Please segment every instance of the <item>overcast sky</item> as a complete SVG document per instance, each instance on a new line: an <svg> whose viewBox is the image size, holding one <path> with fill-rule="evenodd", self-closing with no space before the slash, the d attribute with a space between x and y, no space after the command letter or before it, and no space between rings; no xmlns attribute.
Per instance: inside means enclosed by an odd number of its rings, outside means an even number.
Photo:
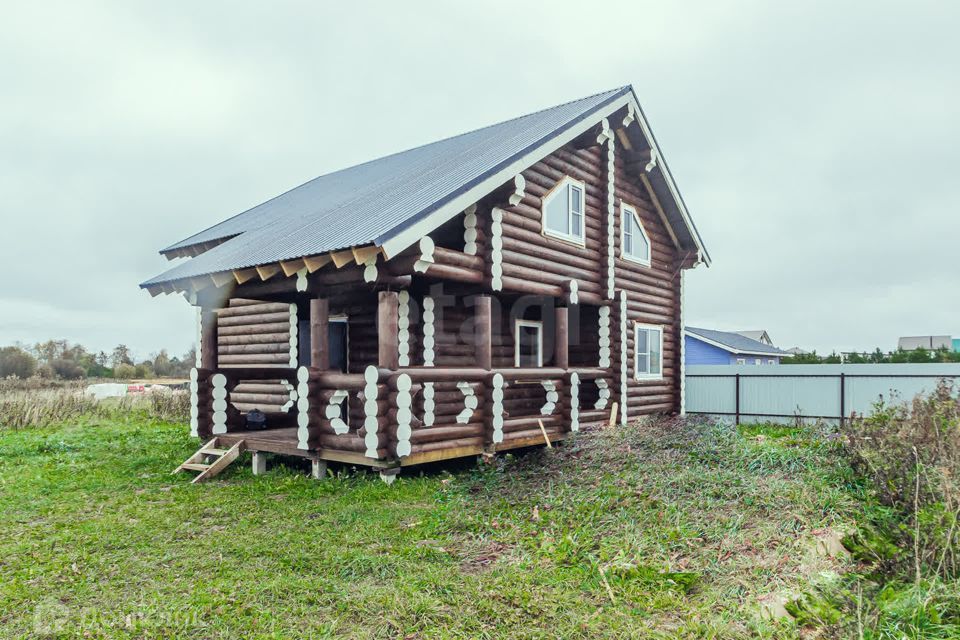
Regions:
<svg viewBox="0 0 960 640"><path fill-rule="evenodd" d="M0 23L0 344L66 338L102 350L124 341L141 357L163 347L180 354L194 342L194 311L180 296L151 297L136 286L169 266L157 250L323 173L620 85L632 83L715 263L688 273L688 324L720 329L767 329L777 344L829 350L893 348L900 334L960 334L960 210L960 4L949 2L710 2L536 3L438 3L198 2L69 2L8 3Z"/></svg>

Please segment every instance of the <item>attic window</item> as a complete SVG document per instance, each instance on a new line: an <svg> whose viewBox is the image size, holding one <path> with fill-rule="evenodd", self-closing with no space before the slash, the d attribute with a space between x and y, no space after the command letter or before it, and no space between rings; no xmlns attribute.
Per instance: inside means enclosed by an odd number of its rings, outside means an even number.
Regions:
<svg viewBox="0 0 960 640"><path fill-rule="evenodd" d="M621 250L621 258L647 266L651 264L650 242L637 213L633 207L623 204L621 208L621 223L622 227Z"/></svg>
<svg viewBox="0 0 960 640"><path fill-rule="evenodd" d="M543 199L542 204L543 232L546 235L581 245L585 245L585 184L566 175Z"/></svg>

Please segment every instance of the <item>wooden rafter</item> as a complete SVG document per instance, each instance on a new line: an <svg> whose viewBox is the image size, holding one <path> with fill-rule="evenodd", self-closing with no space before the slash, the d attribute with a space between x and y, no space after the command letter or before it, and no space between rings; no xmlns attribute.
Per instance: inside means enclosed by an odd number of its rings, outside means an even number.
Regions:
<svg viewBox="0 0 960 640"><path fill-rule="evenodd" d="M256 270L252 268L247 269L235 270L234 269L233 274L238 284L242 284L252 279L258 275Z"/></svg>
<svg viewBox="0 0 960 640"><path fill-rule="evenodd" d="M353 261L354 257L351 249L344 250L330 253L331 258L336 268L339 269Z"/></svg>
<svg viewBox="0 0 960 640"><path fill-rule="evenodd" d="M279 264L267 264L255 267L256 272L260 277L262 281L266 281L277 274L281 272L281 268Z"/></svg>
<svg viewBox="0 0 960 640"><path fill-rule="evenodd" d="M294 259L296 260L282 261L279 263L283 272L286 277L290 277L305 267L304 260L302 259Z"/></svg>
<svg viewBox="0 0 960 640"><path fill-rule="evenodd" d="M215 286L219 288L227 285L234 281L234 276L232 272L220 272L211 274L210 276L213 281Z"/></svg>
<svg viewBox="0 0 960 640"><path fill-rule="evenodd" d="M380 248L373 245L357 247L351 248L356 265L363 265L371 258L380 254Z"/></svg>
<svg viewBox="0 0 960 640"><path fill-rule="evenodd" d="M306 257L302 259L309 273L313 273L332 261L330 254L323 254L321 255Z"/></svg>

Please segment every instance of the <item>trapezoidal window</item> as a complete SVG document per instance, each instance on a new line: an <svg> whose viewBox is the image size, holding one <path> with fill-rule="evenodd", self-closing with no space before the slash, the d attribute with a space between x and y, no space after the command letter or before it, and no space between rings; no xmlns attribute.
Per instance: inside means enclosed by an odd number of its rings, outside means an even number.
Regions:
<svg viewBox="0 0 960 640"><path fill-rule="evenodd" d="M647 325L636 323L634 331L635 378L641 379L662 378L663 331L661 326Z"/></svg>
<svg viewBox="0 0 960 640"><path fill-rule="evenodd" d="M549 236L585 246L585 184L566 175L543 199L542 204L543 234Z"/></svg>
<svg viewBox="0 0 960 640"><path fill-rule="evenodd" d="M622 203L621 208L621 225L622 229L621 246L621 258L647 266L651 265L651 247L649 239L643 227L635 208Z"/></svg>
<svg viewBox="0 0 960 640"><path fill-rule="evenodd" d="M515 354L514 363L516 367L543 367L543 323L539 321L517 320L515 325L514 340L514 346Z"/></svg>

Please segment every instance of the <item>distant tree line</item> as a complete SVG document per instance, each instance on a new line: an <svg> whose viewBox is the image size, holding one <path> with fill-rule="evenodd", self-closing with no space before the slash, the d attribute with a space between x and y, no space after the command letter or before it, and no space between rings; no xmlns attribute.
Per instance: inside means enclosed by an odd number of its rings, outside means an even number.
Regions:
<svg viewBox="0 0 960 640"><path fill-rule="evenodd" d="M195 362L195 350L191 349L181 357L171 356L165 348L147 358L135 363L129 348L122 344L117 345L109 354L105 351L93 352L78 344L72 344L65 340L50 340L33 346L15 345L0 348L0 378L10 377L27 378L38 376L44 378L73 380L87 378L146 379L160 377L187 377Z"/></svg>
<svg viewBox="0 0 960 640"><path fill-rule="evenodd" d="M909 351L899 349L893 352L885 353L878 348L871 352L847 352L839 354L834 352L826 356L819 355L814 351L810 353L781 358L781 364L834 364L849 363L856 364L873 363L877 364L892 363L941 363L960 362L960 353L945 349L931 350L920 347Z"/></svg>

